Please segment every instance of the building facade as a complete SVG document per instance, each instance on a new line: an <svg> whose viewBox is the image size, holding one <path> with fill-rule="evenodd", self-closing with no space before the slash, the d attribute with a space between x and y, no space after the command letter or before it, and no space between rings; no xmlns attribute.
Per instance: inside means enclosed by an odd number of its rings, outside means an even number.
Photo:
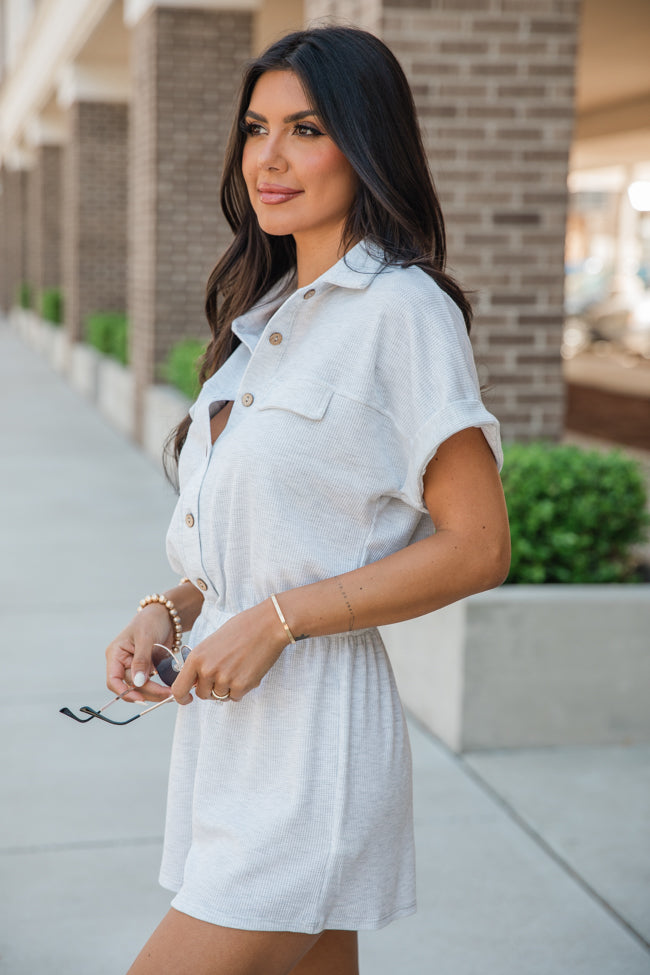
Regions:
<svg viewBox="0 0 650 975"><path fill-rule="evenodd" d="M142 403L146 390L160 379L160 365L179 338L208 336L202 308L206 279L231 236L219 209L220 168L242 63L276 37L307 24L336 21L359 24L380 35L397 55L411 82L423 128L425 143L447 221L450 270L474 295L476 314L473 341L488 405L500 417L506 439L558 438L563 430L564 388L561 357L567 181L576 120L575 71L586 8L596 0L529 0L156 0L0 0L0 148L2 191L0 199L0 303L7 312L27 287L35 308L47 288L63 289L66 331L72 343L83 339L86 317L94 311L126 310L130 324L130 359L137 383L132 433L142 436Z"/></svg>

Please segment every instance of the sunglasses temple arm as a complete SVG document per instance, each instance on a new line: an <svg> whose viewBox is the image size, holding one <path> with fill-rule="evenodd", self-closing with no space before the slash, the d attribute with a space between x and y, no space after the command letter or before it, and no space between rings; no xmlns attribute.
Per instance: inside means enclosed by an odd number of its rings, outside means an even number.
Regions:
<svg viewBox="0 0 650 975"><path fill-rule="evenodd" d="M121 694L115 697L107 703L100 708L97 712L99 714L103 713L107 709L112 705L123 698L133 690L133 688L129 688Z"/></svg>
<svg viewBox="0 0 650 975"><path fill-rule="evenodd" d="M175 700L174 696L172 695L165 699L141 711L137 717L141 717L151 712L161 706Z"/></svg>

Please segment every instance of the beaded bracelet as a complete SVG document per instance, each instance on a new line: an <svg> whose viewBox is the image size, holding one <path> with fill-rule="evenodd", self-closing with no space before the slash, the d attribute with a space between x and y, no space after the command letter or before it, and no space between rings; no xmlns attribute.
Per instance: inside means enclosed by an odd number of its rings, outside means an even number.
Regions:
<svg viewBox="0 0 650 975"><path fill-rule="evenodd" d="M172 648L172 652L179 650L182 640L183 629L180 617L172 601L163 595L155 593L147 596L140 600L138 608L138 613L147 606L156 603L163 605L167 610L171 619L174 630L174 642Z"/></svg>
<svg viewBox="0 0 650 975"><path fill-rule="evenodd" d="M296 641L289 627L280 607L275 594L271 594L271 599L281 623L291 643L295 645Z"/></svg>

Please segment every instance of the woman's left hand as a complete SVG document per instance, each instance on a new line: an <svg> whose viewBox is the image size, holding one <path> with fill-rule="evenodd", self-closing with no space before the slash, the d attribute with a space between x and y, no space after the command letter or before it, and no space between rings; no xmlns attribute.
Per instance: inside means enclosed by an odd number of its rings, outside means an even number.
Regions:
<svg viewBox="0 0 650 975"><path fill-rule="evenodd" d="M272 603L269 599L234 616L216 631L195 646L171 688L173 694L179 704L189 704L192 699L190 692L194 686L198 698L212 700L211 691L220 696L229 694L230 701L239 701L248 692L259 685L265 675L279 657L287 642L285 632L280 624Z"/></svg>

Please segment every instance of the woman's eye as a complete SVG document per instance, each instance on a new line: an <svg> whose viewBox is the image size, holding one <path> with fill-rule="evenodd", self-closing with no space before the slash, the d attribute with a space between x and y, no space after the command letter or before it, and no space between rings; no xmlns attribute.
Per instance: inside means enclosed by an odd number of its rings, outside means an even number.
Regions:
<svg viewBox="0 0 650 975"><path fill-rule="evenodd" d="M316 126L304 123L297 123L294 130L299 136L320 136L323 134Z"/></svg>
<svg viewBox="0 0 650 975"><path fill-rule="evenodd" d="M258 135L265 131L263 127L260 123L255 122L244 119L240 124L240 128L246 135Z"/></svg>

